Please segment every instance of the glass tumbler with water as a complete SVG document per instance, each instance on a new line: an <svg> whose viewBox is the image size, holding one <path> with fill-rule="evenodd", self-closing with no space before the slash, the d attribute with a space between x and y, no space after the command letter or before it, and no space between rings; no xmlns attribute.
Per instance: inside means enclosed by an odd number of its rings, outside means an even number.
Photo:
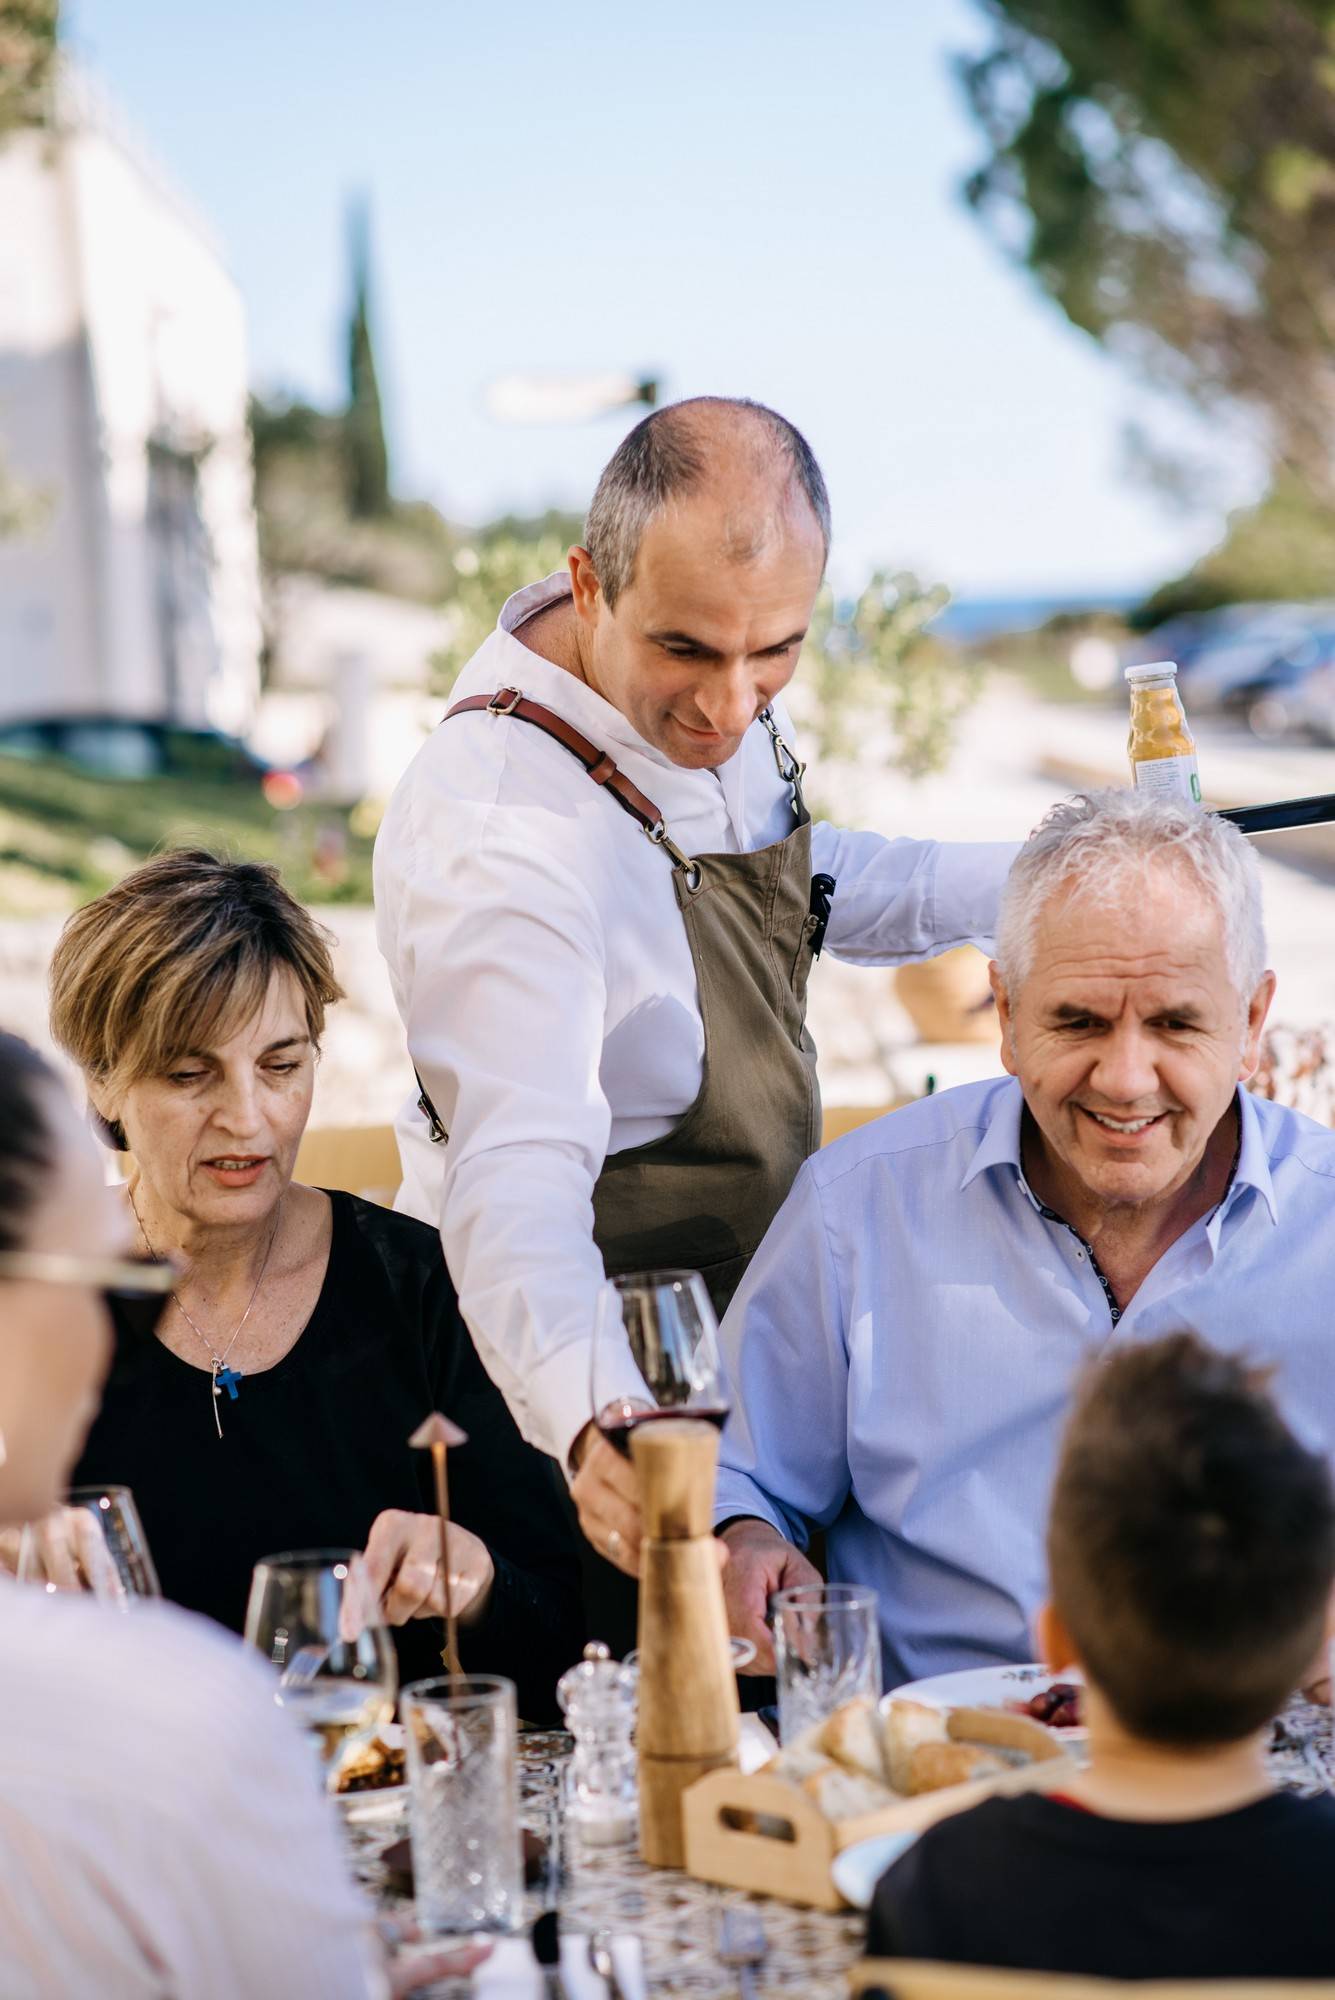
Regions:
<svg viewBox="0 0 1335 2000"><path fill-rule="evenodd" d="M881 1664L877 1596L875 1590L839 1583L803 1585L777 1593L771 1599L778 1692L780 1742L786 1746L849 1700L865 1696L876 1702L881 1695Z"/></svg>
<svg viewBox="0 0 1335 2000"><path fill-rule="evenodd" d="M497 1677L447 1676L408 1684L400 1694L410 1792L410 1819L417 1920L426 1932L514 1931L522 1920L522 1863L518 1792L516 1701L514 1683Z"/></svg>

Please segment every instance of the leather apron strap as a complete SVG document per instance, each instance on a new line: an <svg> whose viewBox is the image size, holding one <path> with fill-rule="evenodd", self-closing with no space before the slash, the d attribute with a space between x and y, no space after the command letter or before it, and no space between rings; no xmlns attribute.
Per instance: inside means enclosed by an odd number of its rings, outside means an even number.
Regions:
<svg viewBox="0 0 1335 2000"><path fill-rule="evenodd" d="M592 782L606 789L655 845L662 847L679 879L693 893L701 884L701 868L671 839L659 808L621 771L612 758L555 711L524 696L519 689L504 687L489 696L481 694L460 699L447 710L442 722L466 713L484 713L494 717L512 717L539 728L579 760ZM801 824L807 817L801 791L801 778L805 768L787 747L767 707L759 718L772 740L777 768L783 781L792 786L794 812ZM817 875L812 886L812 908L819 920L810 939L811 956L819 956L834 887L833 877ZM413 1067L418 1087L418 1106L426 1119L432 1143L446 1143L448 1136L418 1071Z"/></svg>

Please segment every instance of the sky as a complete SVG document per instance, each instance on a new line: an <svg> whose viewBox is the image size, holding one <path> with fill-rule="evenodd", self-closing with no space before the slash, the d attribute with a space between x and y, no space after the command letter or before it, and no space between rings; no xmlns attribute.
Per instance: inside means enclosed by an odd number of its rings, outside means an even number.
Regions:
<svg viewBox="0 0 1335 2000"><path fill-rule="evenodd" d="M488 380L517 371L629 370L660 377L666 396L741 393L774 404L809 436L832 489L835 578L853 585L874 565L912 569L967 596L1134 591L1172 575L1219 536L1224 509L1252 497L1256 472L1244 450L1148 396L1015 270L963 203L959 184L982 152L949 62L987 37L977 6L960 0L675 0L671 10L600 0L565 9L526 0L230 0L226 7L157 0L66 0L67 40L213 228L246 301L255 384L332 402L341 394L348 285L345 216L350 196L370 197L375 331L396 490L465 521L556 504L580 509L632 416L547 427L502 426L481 401ZM1207 505L1188 515L1136 481L1127 464L1123 433L1129 420L1218 462Z"/></svg>

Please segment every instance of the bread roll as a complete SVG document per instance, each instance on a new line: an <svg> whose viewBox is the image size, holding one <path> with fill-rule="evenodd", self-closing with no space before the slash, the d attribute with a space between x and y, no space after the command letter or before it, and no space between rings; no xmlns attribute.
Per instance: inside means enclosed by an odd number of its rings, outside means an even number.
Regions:
<svg viewBox="0 0 1335 2000"><path fill-rule="evenodd" d="M832 1821L846 1820L878 1811L895 1802L895 1796L885 1784L831 1764L827 1769L808 1778L802 1786L822 1813Z"/></svg>
<svg viewBox="0 0 1335 2000"><path fill-rule="evenodd" d="M803 1739L782 1750L763 1767L766 1775L778 1777L798 1785L821 1771L834 1768L832 1761L813 1739Z"/></svg>
<svg viewBox="0 0 1335 2000"><path fill-rule="evenodd" d="M870 1700L862 1698L845 1703L828 1718L821 1733L821 1742L826 1752L847 1769L858 1772L882 1784L888 1781L879 1716Z"/></svg>
<svg viewBox="0 0 1335 2000"><path fill-rule="evenodd" d="M945 1743L947 1739L946 1715L943 1710L910 1700L894 1699L888 1705L884 1716L882 1736L886 1774L892 1787L898 1792L908 1793L910 1766L914 1751L921 1744L932 1742Z"/></svg>
<svg viewBox="0 0 1335 2000"><path fill-rule="evenodd" d="M938 1790L996 1774L1008 1768L1001 1759L971 1745L957 1742L927 1742L918 1744L910 1759L906 1791L911 1795Z"/></svg>
<svg viewBox="0 0 1335 2000"><path fill-rule="evenodd" d="M1025 1761L1042 1761L1064 1754L1064 1748L1054 1732L1034 1718L1006 1709L983 1707L961 1707L950 1711L948 1717L948 1733L953 1740L987 1745L1014 1753L1023 1753Z"/></svg>

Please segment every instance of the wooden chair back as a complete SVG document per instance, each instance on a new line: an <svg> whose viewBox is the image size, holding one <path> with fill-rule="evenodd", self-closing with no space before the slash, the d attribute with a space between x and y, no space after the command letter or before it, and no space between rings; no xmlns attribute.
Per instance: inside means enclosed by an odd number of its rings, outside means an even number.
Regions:
<svg viewBox="0 0 1335 2000"><path fill-rule="evenodd" d="M386 1206L392 1205L402 1177L397 1143L392 1125L356 1127L317 1127L306 1130L295 1163L295 1178L299 1182L328 1189L346 1191Z"/></svg>
<svg viewBox="0 0 1335 2000"><path fill-rule="evenodd" d="M821 1145L824 1146L871 1121L877 1119L898 1108L909 1100L901 1098L890 1102L867 1105L840 1106L832 1105L823 1109Z"/></svg>
<svg viewBox="0 0 1335 2000"><path fill-rule="evenodd" d="M1120 1980L907 1961L863 1960L849 1974L852 1995L886 1994L890 2000L1125 2000L1130 1991L1140 2000L1317 2000L1335 2000L1335 1980L1302 1981L1269 1980L1137 1981L1131 1986Z"/></svg>
<svg viewBox="0 0 1335 2000"><path fill-rule="evenodd" d="M393 1127L389 1125L312 1127L305 1134L296 1160L295 1179L306 1184L351 1192L386 1205L392 1204L403 1176ZM822 1146L899 1107L900 1100L879 1104L828 1107L823 1114Z"/></svg>

